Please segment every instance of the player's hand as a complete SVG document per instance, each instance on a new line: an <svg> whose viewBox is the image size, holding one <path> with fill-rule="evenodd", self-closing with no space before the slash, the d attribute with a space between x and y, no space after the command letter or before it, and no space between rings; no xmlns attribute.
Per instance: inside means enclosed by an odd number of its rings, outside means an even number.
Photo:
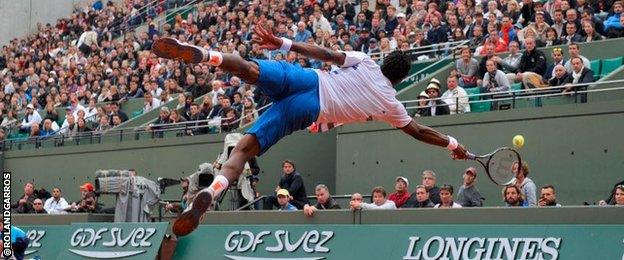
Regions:
<svg viewBox="0 0 624 260"><path fill-rule="evenodd" d="M464 147L463 145L459 144L457 148L456 149L452 151L451 156L453 159L457 159L462 160L468 159L467 156L468 152L467 151Z"/></svg>
<svg viewBox="0 0 624 260"><path fill-rule="evenodd" d="M254 35L252 35L252 40L260 45L260 49L275 50L280 48L282 44L282 40L274 35L270 29L266 29L262 24L257 24L254 28Z"/></svg>

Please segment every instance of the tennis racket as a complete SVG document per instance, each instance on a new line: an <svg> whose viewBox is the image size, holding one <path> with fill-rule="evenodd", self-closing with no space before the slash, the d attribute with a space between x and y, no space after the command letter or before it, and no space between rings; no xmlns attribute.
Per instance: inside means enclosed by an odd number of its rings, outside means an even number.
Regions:
<svg viewBox="0 0 624 260"><path fill-rule="evenodd" d="M521 157L517 151L508 147L502 147L488 154L479 156L469 153L468 152L467 159L478 161L485 169L485 171L491 180L498 185L506 186L514 183L516 179L515 176L516 175L512 168L516 162L521 166Z"/></svg>

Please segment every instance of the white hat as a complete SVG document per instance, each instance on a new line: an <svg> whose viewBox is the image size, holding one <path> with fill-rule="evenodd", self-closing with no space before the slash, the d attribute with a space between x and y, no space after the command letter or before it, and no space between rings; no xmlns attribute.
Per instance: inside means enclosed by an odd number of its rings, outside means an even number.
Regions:
<svg viewBox="0 0 624 260"><path fill-rule="evenodd" d="M397 18L401 17L404 18L407 16L403 13L399 13L398 15L397 13Z"/></svg>
<svg viewBox="0 0 624 260"><path fill-rule="evenodd" d="M395 180L395 182L401 180L405 182L407 186L409 186L409 182L407 178L402 176L397 176Z"/></svg>
<svg viewBox="0 0 624 260"><path fill-rule="evenodd" d="M29 109L34 109L34 106L31 104L29 104L25 107Z"/></svg>

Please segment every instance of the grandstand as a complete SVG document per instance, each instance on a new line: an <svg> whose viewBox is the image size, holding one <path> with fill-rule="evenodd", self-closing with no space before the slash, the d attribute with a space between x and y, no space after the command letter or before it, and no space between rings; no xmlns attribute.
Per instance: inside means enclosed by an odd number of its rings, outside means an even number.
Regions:
<svg viewBox="0 0 624 260"><path fill-rule="evenodd" d="M617 199L623 175L624 62L622 56L624 7L621 1L461 1L447 2L407 0L240 1L157 0L79 1L69 10L44 12L32 6L35 0L9 4L0 0L0 10L26 10L43 15L28 18L32 26L13 39L1 38L0 64L1 168L11 174L10 199L17 207L28 182L37 190L59 188L68 203L85 201L86 182L95 184L92 190L101 209L65 214L38 214L33 198L12 210L13 224L24 229L30 239L25 258L52 259L116 258L121 259L578 259L619 259L623 257L624 197ZM413 61L409 76L395 87L399 99L418 122L459 138L473 153L484 154L503 146L511 146L514 135L525 136L525 146L517 149L529 166L537 204L544 185L553 185L559 207L532 206L515 207L474 161L452 161L446 151L409 139L398 130L377 121L340 126L324 133L312 134L301 131L285 138L252 164L248 181L254 182L252 199L245 200L241 186L232 186L192 235L172 238L170 223L178 213L170 208L184 195L177 183L197 172L206 171L200 164L210 163L210 169L223 162L220 154L228 151L233 133L244 133L272 102L255 87L213 66L161 59L150 51L154 40L169 36L211 50L237 54L246 59L282 60L309 68L332 71L338 67L291 52L261 50L251 39L252 30L260 21L268 23L276 35L337 50L365 52L381 65L385 56L398 49L409 54ZM425 170L435 171L436 186L454 185L453 201L461 201L458 192L470 166L477 167L476 184L483 207L447 209L350 210L352 194L361 193L365 202L373 202L372 189L381 185L390 195L402 176L408 180L407 195L415 193ZM311 206L319 202L317 185L324 184L341 210L318 210L311 218L302 212L267 210L268 202L284 173L283 160L295 161ZM122 178L145 181L141 195L129 195L144 201L150 180L160 185L144 222L119 223ZM528 38L534 39L537 52L526 45ZM495 63L491 72L484 66L489 59ZM446 84L449 77L457 81L457 87ZM86 230L101 231L103 240ZM556 75L557 64L563 66L562 75ZM513 41L520 47L517 53L510 46ZM469 57L461 56L464 49L470 49ZM128 212L140 212L137 208L127 207ZM528 204L530 194L521 195Z"/></svg>

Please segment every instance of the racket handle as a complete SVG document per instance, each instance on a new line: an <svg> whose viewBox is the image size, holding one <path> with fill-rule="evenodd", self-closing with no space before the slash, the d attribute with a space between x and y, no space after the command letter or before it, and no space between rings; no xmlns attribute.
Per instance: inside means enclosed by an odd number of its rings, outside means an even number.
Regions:
<svg viewBox="0 0 624 260"><path fill-rule="evenodd" d="M466 157L467 160L474 160L476 159L476 155L473 154L469 152L467 152Z"/></svg>

